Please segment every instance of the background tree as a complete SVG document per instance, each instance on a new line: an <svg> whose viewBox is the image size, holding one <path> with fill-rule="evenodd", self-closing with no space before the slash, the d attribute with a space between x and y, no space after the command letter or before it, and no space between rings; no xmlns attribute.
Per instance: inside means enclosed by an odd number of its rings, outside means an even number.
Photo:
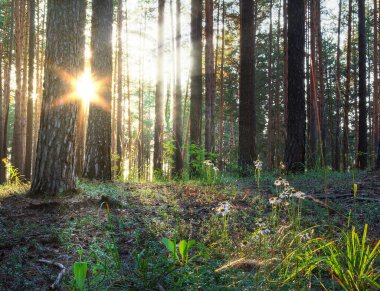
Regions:
<svg viewBox="0 0 380 291"><path fill-rule="evenodd" d="M367 115L366 92L366 41L365 18L365 1L358 1L358 24L359 44L358 48L359 62L359 117L358 142L358 148L357 167L364 170L367 166Z"/></svg>
<svg viewBox="0 0 380 291"><path fill-rule="evenodd" d="M158 33L157 62L157 80L155 100L155 121L154 144L154 153L153 170L161 172L162 170L163 138L164 140L164 79L163 72L164 50L164 18L165 0L159 0Z"/></svg>
<svg viewBox="0 0 380 291"><path fill-rule="evenodd" d="M113 0L92 0L92 7L91 48L93 55L91 62L92 74L99 83L96 99L90 104L87 133L84 176L86 178L106 181L112 179L111 172L111 91L112 69L112 32L113 4Z"/></svg>
<svg viewBox="0 0 380 291"><path fill-rule="evenodd" d="M254 37L255 39L254 28L254 4L252 0L242 0L240 10L241 15L240 22L240 86L239 115L239 165L244 169L252 165L256 155L256 111L254 93Z"/></svg>
<svg viewBox="0 0 380 291"><path fill-rule="evenodd" d="M304 1L300 0L295 0L288 3L288 111L287 136L285 152L285 162L289 170L293 172L302 172L305 168L305 124L306 120L305 107L305 99L304 80L305 28L304 24L305 20Z"/></svg>
<svg viewBox="0 0 380 291"><path fill-rule="evenodd" d="M37 148L36 163L33 179L30 192L34 195L43 194L53 194L75 189L75 142L76 134L77 102L73 100L62 102L68 98L73 96L72 78L76 78L81 74L84 55L83 49L85 18L85 0L49 0L48 4L46 50L46 60L45 83L41 116L41 124Z"/></svg>
<svg viewBox="0 0 380 291"><path fill-rule="evenodd" d="M190 144L200 147L201 145L201 139L202 95L202 14L203 0L192 0L191 3L191 62L192 60L190 76L191 80L190 115ZM195 159L194 154L190 156L190 160ZM194 168L191 169L192 174L196 174Z"/></svg>

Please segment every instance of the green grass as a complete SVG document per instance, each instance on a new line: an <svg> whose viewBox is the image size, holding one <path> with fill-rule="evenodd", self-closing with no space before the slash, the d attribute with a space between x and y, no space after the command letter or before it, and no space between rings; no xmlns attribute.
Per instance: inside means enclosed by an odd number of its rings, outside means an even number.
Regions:
<svg viewBox="0 0 380 291"><path fill-rule="evenodd" d="M199 290L223 290L227 289L244 290L281 290L310 289L319 290L323 288L339 290L339 283L330 272L328 257L340 257L337 269L345 267L347 234L351 234L352 225L356 226L355 232L362 238L364 224L369 223L365 245L370 247L378 241L380 231L378 217L379 203L359 200L356 211L358 215L348 215L355 210L351 199L329 200L339 214L330 212L325 208L309 199L301 200L289 199L289 205L279 205L275 208L268 203L268 198L277 195L273 182L281 174L262 171L260 179L260 195L258 195L254 177L240 178L222 174L216 183L209 183L204 180L178 182L170 181L135 183L101 183L78 180L79 194L57 199L59 206L53 209L29 209L24 196L16 193L24 192L26 188L0 187L0 203L6 207L0 209L0 253L4 250L3 261L0 267L0 289L19 290L45 286L54 281L57 269L36 264L36 260L44 257L64 263L68 270L62 283L69 289L74 283L73 265L77 262L84 262L89 267L84 290L155 290L163 288L167 290ZM324 191L338 193L350 193L352 185L352 174L316 171L300 175L286 177L291 185L307 194L324 195ZM197 242L188 251L187 257L194 260L173 260L173 255L162 242L163 238ZM223 202L228 202L233 206L225 217L218 216L215 209ZM371 273L379 273L379 257L373 257ZM357 182L367 176L363 171L354 175ZM110 217L108 217L105 202L105 196L110 203ZM330 251L327 246L316 242L332 242ZM81 261L77 250L83 250ZM115 254L116 250L121 262L120 266ZM17 241L16 247L8 242ZM347 225L351 216L351 226Z"/></svg>

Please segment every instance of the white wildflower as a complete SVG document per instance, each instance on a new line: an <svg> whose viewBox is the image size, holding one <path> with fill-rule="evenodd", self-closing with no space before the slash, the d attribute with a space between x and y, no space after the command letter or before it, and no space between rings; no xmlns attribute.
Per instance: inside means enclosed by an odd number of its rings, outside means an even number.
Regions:
<svg viewBox="0 0 380 291"><path fill-rule="evenodd" d="M230 210L231 206L232 205L228 202L224 202L226 203L220 203L219 205L216 209L217 214L223 216L227 215Z"/></svg>
<svg viewBox="0 0 380 291"><path fill-rule="evenodd" d="M212 161L210 160L205 160L204 163L207 167L208 166L213 167L214 165Z"/></svg>
<svg viewBox="0 0 380 291"><path fill-rule="evenodd" d="M274 185L277 186L281 186L281 184L280 180L275 180Z"/></svg>
<svg viewBox="0 0 380 291"><path fill-rule="evenodd" d="M278 204L282 202L282 200L277 197L272 197L269 199L269 203L272 204Z"/></svg>
<svg viewBox="0 0 380 291"><path fill-rule="evenodd" d="M213 168L214 172L219 172L219 168L215 166Z"/></svg>
<svg viewBox="0 0 380 291"><path fill-rule="evenodd" d="M254 163L254 165L257 171L258 170L262 170L263 162L259 160L256 160Z"/></svg>

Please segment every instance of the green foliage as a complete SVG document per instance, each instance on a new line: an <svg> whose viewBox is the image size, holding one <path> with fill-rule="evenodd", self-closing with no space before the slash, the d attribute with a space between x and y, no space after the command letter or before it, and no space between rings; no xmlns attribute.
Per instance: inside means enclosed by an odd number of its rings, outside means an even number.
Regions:
<svg viewBox="0 0 380 291"><path fill-rule="evenodd" d="M170 253L173 260L174 264L178 263L182 266L189 265L187 264L201 256L203 256L203 252L199 252L199 253L189 258L189 253L191 248L195 245L196 245L196 241L194 240L187 241L185 240L181 240L177 247L176 241L176 237L172 240L163 237L162 242ZM179 252L180 256L178 254Z"/></svg>
<svg viewBox="0 0 380 291"><path fill-rule="evenodd" d="M74 277L74 290L80 290L80 291L84 290L85 285L85 281L87 277L87 272L88 266L87 262L83 262L82 260L83 250L79 250L78 252L79 256L79 261L74 263L73 269Z"/></svg>
<svg viewBox="0 0 380 291"><path fill-rule="evenodd" d="M19 186L22 184L21 181L21 177L22 177L18 169L14 167L10 161L6 158L5 157L2 161L4 164L9 174L9 178L7 182L8 185Z"/></svg>

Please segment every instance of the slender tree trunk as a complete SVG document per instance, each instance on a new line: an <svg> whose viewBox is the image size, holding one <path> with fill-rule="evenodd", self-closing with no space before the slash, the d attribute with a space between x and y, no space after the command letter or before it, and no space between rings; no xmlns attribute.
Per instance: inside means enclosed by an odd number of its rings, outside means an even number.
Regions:
<svg viewBox="0 0 380 291"><path fill-rule="evenodd" d="M287 122L288 116L287 118L288 110L288 33L287 29L288 25L287 14L287 0L283 0L283 53L284 51L283 58L283 79L284 111L284 129L283 127L284 135L284 139L286 142L287 134L287 126L288 120Z"/></svg>
<svg viewBox="0 0 380 291"><path fill-rule="evenodd" d="M85 20L85 0L48 0L46 57L47 63L46 69L40 132L37 149L35 170L31 187L31 194L35 195L44 194L54 194L75 189L75 142L76 134L77 102L73 100L66 103L62 103L62 97L72 92L71 85L57 71L57 66L69 76L76 78L80 72L84 56L83 48Z"/></svg>
<svg viewBox="0 0 380 291"><path fill-rule="evenodd" d="M113 0L93 0L92 5L92 28L91 49L93 56L91 59L92 74L96 80L102 81L102 85L97 92L98 97L102 102L97 105L96 100L90 104L87 132L84 177L91 179L95 179L105 181L112 179L111 166L111 113L112 91L111 77L112 75L112 30L113 4Z"/></svg>
<svg viewBox="0 0 380 291"><path fill-rule="evenodd" d="M214 145L213 143L215 132L214 115L213 108L215 108L215 70L214 55L213 36L214 38L213 29L213 0L206 0L206 7L205 11L206 17L206 26L205 30L206 38L205 52L206 68L206 86L205 127L205 148L208 153L212 152L214 149Z"/></svg>
<svg viewBox="0 0 380 291"><path fill-rule="evenodd" d="M132 127L131 106L131 85L130 78L129 57L129 40L128 36L129 36L128 15L128 9L126 9L125 22L126 44L126 67L127 85L127 89L128 111L128 118L127 122L128 128L128 173L130 173L132 169Z"/></svg>
<svg viewBox="0 0 380 291"><path fill-rule="evenodd" d="M337 49L336 72L336 107L335 130L335 139L334 144L335 148L334 153L335 151L334 160L332 161L333 169L339 171L340 169L340 119L341 97L341 84L340 80L341 76L341 69L340 58L341 54L340 45L341 23L342 0L339 1L338 26L338 36Z"/></svg>
<svg viewBox="0 0 380 291"><path fill-rule="evenodd" d="M117 26L117 41L118 43L117 58L117 115L116 120L117 118L116 125L116 151L118 158L116 164L118 171L118 175L122 176L123 172L122 167L122 160L123 156L122 152L123 134L122 122L123 116L123 88L122 79L123 75L122 72L123 60L122 56L123 52L122 35L122 0L118 0Z"/></svg>
<svg viewBox="0 0 380 291"><path fill-rule="evenodd" d="M165 0L159 0L159 4L158 29L157 66L157 81L156 85L155 106L155 121L154 144L154 153L153 170L156 172L162 172L163 139L164 141L164 74L163 70L164 60L164 22Z"/></svg>
<svg viewBox="0 0 380 291"><path fill-rule="evenodd" d="M28 51L29 55L28 72L28 91L27 114L27 120L26 139L25 174L25 178L30 179L31 177L32 158L33 142L33 124L34 110L33 106L34 100L34 85L33 87L34 79L34 72L35 50L35 0L29 0L29 15L30 19L29 24L29 47Z"/></svg>
<svg viewBox="0 0 380 291"><path fill-rule="evenodd" d="M347 46L346 65L345 74L346 76L344 102L343 130L343 147L342 154L343 170L347 170L349 162L349 120L350 98L350 94L351 72L351 50L352 28L352 0L349 0L348 24L347 37Z"/></svg>
<svg viewBox="0 0 380 291"><path fill-rule="evenodd" d="M288 73L288 111L287 138L285 152L285 162L289 170L293 172L303 172L305 167L305 124L306 120L305 107L304 70L305 38L305 21L304 0L293 0L288 2L288 14L289 18L288 27L288 56L289 60Z"/></svg>
<svg viewBox="0 0 380 291"><path fill-rule="evenodd" d="M367 118L366 95L366 41L365 18L365 1L358 1L358 16L359 22L358 26L359 40L359 52L358 50L359 58L359 127L358 148L358 152L357 167L360 169L365 169L367 166Z"/></svg>
<svg viewBox="0 0 380 291"><path fill-rule="evenodd" d="M275 135L276 139L275 146L275 166L278 167L280 163L280 146L281 142L280 133L280 123L281 125L280 116L281 111L280 104L280 28L281 30L280 23L281 12L281 8L280 6L278 12L277 28L277 32L276 55L276 81L275 104L276 116Z"/></svg>
<svg viewBox="0 0 380 291"><path fill-rule="evenodd" d="M272 80L272 61L273 39L273 23L272 16L273 4L273 0L270 0L270 14L269 37L269 46L268 77L268 97L269 95L268 102L268 129L267 127L268 134L268 143L267 147L268 151L268 166L271 170L273 167L273 153L274 149L273 141L274 143L273 112L273 94L272 85L273 87Z"/></svg>
<svg viewBox="0 0 380 291"><path fill-rule="evenodd" d="M199 147L201 146L201 130L202 108L202 6L202 0L191 0L191 57L192 61L191 70L191 75L190 118L190 144ZM190 171L192 175L198 175L197 170L193 167L191 162L196 158L193 152L190 158Z"/></svg>
<svg viewBox="0 0 380 291"><path fill-rule="evenodd" d="M319 114L318 119L319 131L321 147L321 161L322 167L326 167L326 133L325 118L326 120L325 113L325 91L324 72L323 49L323 42L321 28L321 12L320 1L316 1L316 26L317 38L318 60L318 77L317 75L319 86L319 105L318 112Z"/></svg>
<svg viewBox="0 0 380 291"><path fill-rule="evenodd" d="M239 164L242 168L243 172L246 172L247 168L252 165L256 156L256 106L254 80L254 59L254 38L255 40L254 25L254 3L250 0L242 0L240 3L240 57L240 80L239 89L240 93L239 110Z"/></svg>
<svg viewBox="0 0 380 291"><path fill-rule="evenodd" d="M181 176L183 172L182 147L183 132L182 113L182 97L181 74L181 0L176 0L176 63L175 74L176 78L175 85L175 95L173 109L173 116L174 114L173 123L173 139L175 143L174 161L174 165L173 176Z"/></svg>
<svg viewBox="0 0 380 291"><path fill-rule="evenodd" d="M379 103L379 85L378 66L379 62L378 61L378 48L379 44L378 39L379 41L378 32L378 9L379 9L377 0L374 0L374 19L373 23L374 27L374 33L373 66L374 70L373 71L374 77L373 84L374 94L373 92L374 114L374 139L373 146L376 156L376 148L378 153L377 159L377 163L375 164L375 168L379 169L380 161L380 149L377 149L379 142Z"/></svg>
<svg viewBox="0 0 380 291"><path fill-rule="evenodd" d="M16 85L15 94L15 107L14 128L13 132L12 155L12 162L15 167L22 173L24 172L24 153L22 133L22 69L22 52L23 44L22 31L23 23L22 10L21 8L24 4L23 0L16 0L15 3L15 55L16 58L15 63Z"/></svg>
<svg viewBox="0 0 380 291"><path fill-rule="evenodd" d="M308 147L309 150L308 165L309 168L315 168L316 164L317 150L317 142L318 130L317 119L318 121L317 112L317 84L316 69L317 65L316 50L316 5L315 0L311 0L310 5L310 98L309 126L310 128L310 137Z"/></svg>
<svg viewBox="0 0 380 291"><path fill-rule="evenodd" d="M14 23L12 20L10 23L10 32L8 38L7 58L7 62L4 68L4 95L2 107L2 112L1 125L3 128L0 139L3 141L0 144L0 184L6 182L6 169L2 160L8 156L7 150L8 142L8 137L7 139L8 131L9 110L10 96L10 88L11 72L13 56L13 41ZM11 3L10 15L14 18L15 10L15 0L12 0Z"/></svg>
<svg viewBox="0 0 380 291"><path fill-rule="evenodd" d="M218 151L219 149L218 155L219 153L218 162L219 170L222 170L223 166L223 131L224 130L223 125L223 118L224 96L224 73L225 51L225 20L226 12L225 1L223 0L222 3L222 33L221 54L220 77L220 93L219 116L219 123L218 146Z"/></svg>

